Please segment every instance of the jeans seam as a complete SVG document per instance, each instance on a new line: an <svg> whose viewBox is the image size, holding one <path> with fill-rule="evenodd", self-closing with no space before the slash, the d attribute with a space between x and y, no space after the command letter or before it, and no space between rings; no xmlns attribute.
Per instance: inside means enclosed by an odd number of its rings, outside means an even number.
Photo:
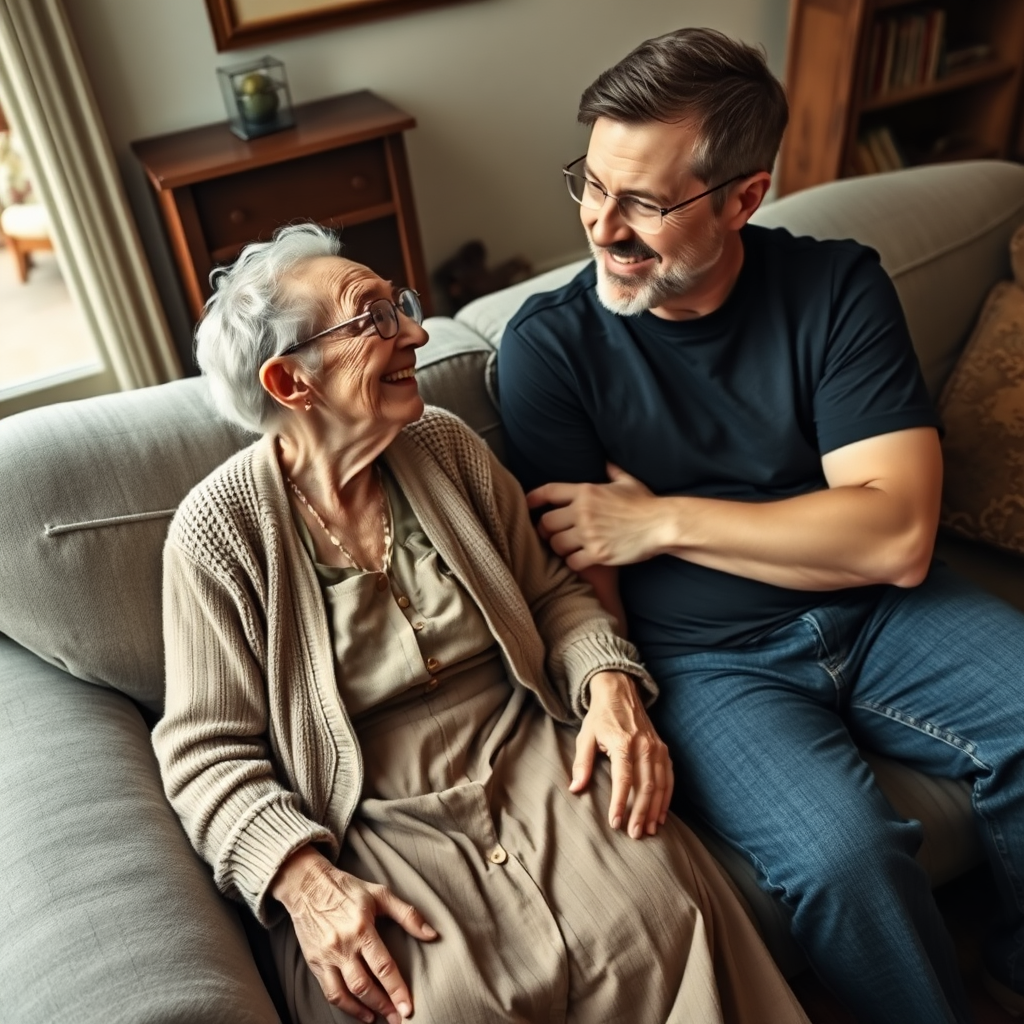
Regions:
<svg viewBox="0 0 1024 1024"><path fill-rule="evenodd" d="M874 702L858 701L852 707L872 712L883 716L955 748L965 754L980 768L987 772L991 772L991 767L977 756L977 744L948 729L940 727L929 721L908 714L890 706Z"/></svg>
<svg viewBox="0 0 1024 1024"><path fill-rule="evenodd" d="M805 622L815 635L819 650L824 656L816 659L817 663L829 676L838 695L845 687L845 680L842 669L842 664L832 656L819 623L812 613L805 613L800 616L801 621Z"/></svg>
<svg viewBox="0 0 1024 1024"><path fill-rule="evenodd" d="M947 744L964 753L985 773L991 774L992 767L977 755L977 745L950 730L941 728L928 721L907 714L889 706L871 702L857 702L856 707L882 715ZM971 785L971 802L975 815L988 831L994 851L999 858L1008 881L1014 890L1018 910L1024 913L1024 887L1009 855L1009 848L1001 828L978 804L977 796L981 780L976 778Z"/></svg>

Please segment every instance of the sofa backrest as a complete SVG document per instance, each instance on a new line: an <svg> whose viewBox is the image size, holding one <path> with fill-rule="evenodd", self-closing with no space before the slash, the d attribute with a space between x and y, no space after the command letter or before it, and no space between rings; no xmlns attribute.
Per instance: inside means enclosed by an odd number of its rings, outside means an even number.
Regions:
<svg viewBox="0 0 1024 1024"><path fill-rule="evenodd" d="M785 197L760 208L752 222L771 227L784 226L796 234L824 238L852 238L876 249L898 290L930 393L936 397L968 335L989 289L996 280L1010 277L1008 246L1013 231L1024 219L1024 166L1000 161L975 161L928 166L832 182ZM571 279L588 261L583 260L467 304L455 318L478 332L497 349L506 324L530 294L556 289Z"/></svg>
<svg viewBox="0 0 1024 1024"><path fill-rule="evenodd" d="M0 420L0 457L4 479L0 509L0 631L35 653L81 679L117 688L156 712L163 706L163 661L160 612L162 546L171 514L191 487L246 442L250 436L211 413L205 381L192 380L36 409Z"/></svg>

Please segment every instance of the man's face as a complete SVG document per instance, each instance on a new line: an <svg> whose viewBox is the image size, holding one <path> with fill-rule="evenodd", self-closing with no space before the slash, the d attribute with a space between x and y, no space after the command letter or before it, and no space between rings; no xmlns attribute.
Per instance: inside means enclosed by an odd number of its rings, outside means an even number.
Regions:
<svg viewBox="0 0 1024 1024"><path fill-rule="evenodd" d="M691 292L715 266L723 253L725 234L710 196L666 216L658 233L643 233L625 223L614 200L607 200L600 211L580 206L581 218L597 265L598 297L608 310L621 315L636 315ZM599 183L612 196L632 195L660 208L671 207L705 190L709 185L696 179L689 169L696 132L686 123L671 124L655 123L631 126L600 117L593 127L586 160L586 176Z"/></svg>

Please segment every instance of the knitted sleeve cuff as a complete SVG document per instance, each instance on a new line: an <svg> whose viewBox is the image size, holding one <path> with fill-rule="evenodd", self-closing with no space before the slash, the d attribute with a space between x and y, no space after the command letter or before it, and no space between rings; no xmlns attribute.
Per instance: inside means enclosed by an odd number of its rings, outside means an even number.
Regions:
<svg viewBox="0 0 1024 1024"><path fill-rule="evenodd" d="M229 836L215 868L215 880L222 891L239 896L250 908L260 923L269 928L286 913L268 894L267 890L281 866L294 851L305 845L316 844L331 861L335 860L340 850L339 839L329 830L306 817L299 808L297 796L289 793L274 793L256 803L247 815L239 821Z"/></svg>
<svg viewBox="0 0 1024 1024"><path fill-rule="evenodd" d="M589 707L589 681L597 673L603 671L619 671L631 676L636 682L645 706L653 702L659 692L656 684L642 664L635 659L636 651L629 642L611 634L591 634L577 639L562 652L562 656L569 690L568 695L570 705L575 715L582 720Z"/></svg>

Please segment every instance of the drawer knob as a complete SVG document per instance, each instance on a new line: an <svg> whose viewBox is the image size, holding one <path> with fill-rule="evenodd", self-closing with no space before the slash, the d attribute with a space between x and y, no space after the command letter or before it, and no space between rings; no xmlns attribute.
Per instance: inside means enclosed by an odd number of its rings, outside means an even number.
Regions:
<svg viewBox="0 0 1024 1024"><path fill-rule="evenodd" d="M356 175L351 178L350 187L355 191L359 191L367 187L368 182L366 177L362 175Z"/></svg>
<svg viewBox="0 0 1024 1024"><path fill-rule="evenodd" d="M238 225L242 224L246 219L246 214L244 210L236 208L229 213L229 219L233 224Z"/></svg>

